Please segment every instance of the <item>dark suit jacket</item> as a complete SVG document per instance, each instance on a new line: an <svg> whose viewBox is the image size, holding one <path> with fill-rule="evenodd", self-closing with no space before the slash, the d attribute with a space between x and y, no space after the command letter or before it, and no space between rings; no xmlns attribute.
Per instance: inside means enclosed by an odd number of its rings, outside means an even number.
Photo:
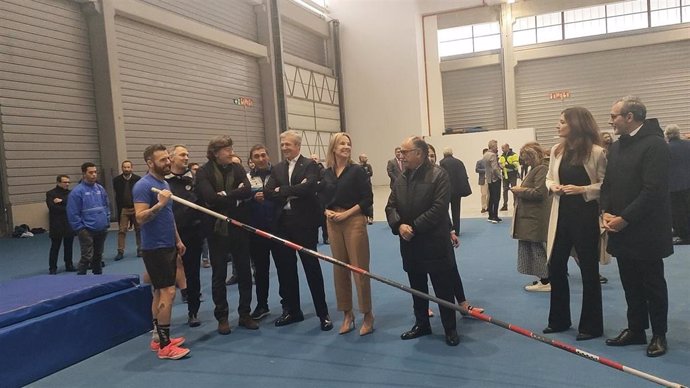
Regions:
<svg viewBox="0 0 690 388"><path fill-rule="evenodd" d="M49 235L54 238L74 236L74 234L68 222L66 210L67 206L67 201L70 191L71 190L66 190L56 185L56 187L46 193L46 201L49 211ZM63 201L59 203L54 203L54 198L59 198Z"/></svg>
<svg viewBox="0 0 690 388"><path fill-rule="evenodd" d="M273 166L270 177L264 189L265 198L275 202L275 215L274 220L278 223L284 211L284 207L289 199L292 212L299 215L295 227L308 228L317 228L321 219L321 207L316 194L319 177L319 166L312 160L300 155L297 160L291 178L288 178L289 169L287 159ZM276 188L280 188L278 192L274 192Z"/></svg>
<svg viewBox="0 0 690 388"><path fill-rule="evenodd" d="M667 257L673 253L671 226L670 195L668 187L669 165L670 158L668 146L663 138L663 133L656 119L647 119L635 137L624 136L612 144L607 154L608 162L604 179L601 187L600 204L602 211L622 217L630 224L618 233L609 233L607 251L617 257L652 260Z"/></svg>
<svg viewBox="0 0 690 388"><path fill-rule="evenodd" d="M394 184L397 179L401 176L402 172L399 167L396 158L392 158L394 159L389 160L387 164L387 173L390 179L390 186L392 190Z"/></svg>
<svg viewBox="0 0 690 388"><path fill-rule="evenodd" d="M669 188L670 192L676 192L690 189L690 140L673 139L669 141L668 145L670 152Z"/></svg>
<svg viewBox="0 0 690 388"><path fill-rule="evenodd" d="M117 218L119 222L121 211L123 207L125 180L122 174L121 174L113 178L113 185L115 196L115 200L117 208ZM130 192L134 186L141 178L141 177L133 173L129 181L130 185L129 186Z"/></svg>
<svg viewBox="0 0 690 388"><path fill-rule="evenodd" d="M463 162L452 156L446 156L440 161L440 165L448 174L450 182L450 192L451 198L468 196L472 193L470 186L466 169Z"/></svg>
<svg viewBox="0 0 690 388"><path fill-rule="evenodd" d="M447 173L439 167L434 165L427 161L410 177L411 171L406 171L395 183L385 209L388 223L395 235L399 234L398 228L402 224L407 224L412 226L415 235L409 242L400 238L400 249L403 262L403 267L406 272L432 272L453 269L454 260L453 250L450 239L451 222L448 213L449 199L449 183Z"/></svg>

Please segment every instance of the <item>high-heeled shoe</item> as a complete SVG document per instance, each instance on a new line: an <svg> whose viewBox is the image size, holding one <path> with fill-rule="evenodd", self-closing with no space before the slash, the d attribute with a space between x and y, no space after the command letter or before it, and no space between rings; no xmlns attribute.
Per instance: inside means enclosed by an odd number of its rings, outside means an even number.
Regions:
<svg viewBox="0 0 690 388"><path fill-rule="evenodd" d="M355 326L355 320L354 315L351 311L345 313L344 316L343 322L339 330L339 334L342 335L350 332L354 330Z"/></svg>
<svg viewBox="0 0 690 388"><path fill-rule="evenodd" d="M365 313L363 318L362 325L359 332L360 336L364 336L373 333L374 329L374 316L372 312L367 312L369 313Z"/></svg>

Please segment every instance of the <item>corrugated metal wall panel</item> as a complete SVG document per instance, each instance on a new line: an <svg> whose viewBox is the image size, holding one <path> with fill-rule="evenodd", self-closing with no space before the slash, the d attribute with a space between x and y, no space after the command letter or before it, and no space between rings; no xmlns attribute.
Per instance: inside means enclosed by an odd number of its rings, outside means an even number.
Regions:
<svg viewBox="0 0 690 388"><path fill-rule="evenodd" d="M445 128L464 129L475 127L481 127L487 130L501 130L506 129L503 86L501 67L496 65L444 72L442 76Z"/></svg>
<svg viewBox="0 0 690 388"><path fill-rule="evenodd" d="M326 40L320 36L304 29L282 18L281 27L283 50L288 53L309 61L323 66L327 66Z"/></svg>
<svg viewBox="0 0 690 388"><path fill-rule="evenodd" d="M618 98L628 95L636 95L642 99L648 110L648 117L658 118L663 126L674 123L685 129L690 127L690 115L687 110L690 105L690 40L656 45L521 62L517 65L516 78L517 110L519 127L535 127L538 142L546 146L554 145L558 140L555 128L561 111L570 106L583 106L591 111L603 131L611 131L608 123L611 104ZM569 91L571 96L563 101L549 99L550 93L558 91Z"/></svg>
<svg viewBox="0 0 690 388"><path fill-rule="evenodd" d="M84 161L100 162L94 91L87 27L77 2L64 0L3 0L0 5L0 104L9 200L14 205L45 201L45 192L54 186L56 174L67 173L76 181L81 174L79 167Z"/></svg>
<svg viewBox="0 0 690 388"><path fill-rule="evenodd" d="M265 142L260 74L257 59L200 42L127 19L116 17L116 27L118 42L118 53L125 124L125 132L128 157L134 161L137 171L143 168L142 152L146 146L155 143L171 144L184 143L190 147L192 161L205 162L206 146L211 138L218 135L230 135L235 143L235 152L245 160L252 144ZM247 107L233 104L233 99L247 96L253 100L253 106Z"/></svg>
<svg viewBox="0 0 690 388"><path fill-rule="evenodd" d="M251 2L243 0L139 0L141 1L161 8L187 18L237 35L253 41L258 41L258 33L257 16L254 10L254 6Z"/></svg>

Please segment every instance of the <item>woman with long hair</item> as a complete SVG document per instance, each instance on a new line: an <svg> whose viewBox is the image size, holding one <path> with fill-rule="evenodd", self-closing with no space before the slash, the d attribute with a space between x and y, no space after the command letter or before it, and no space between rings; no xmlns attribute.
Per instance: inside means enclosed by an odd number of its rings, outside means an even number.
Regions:
<svg viewBox="0 0 690 388"><path fill-rule="evenodd" d="M547 251L551 295L548 325L542 332L549 333L566 331L571 325L570 302L570 293L567 275L567 263L573 249L578 257L583 287L583 295L579 326L576 340L586 340L599 337L603 334L603 319L601 289L599 281L599 194L607 163L605 151L601 146L601 137L599 129L592 115L586 108L574 107L563 110L557 128L561 141L552 148L550 163L546 179L546 187L554 194L552 202L548 232Z"/></svg>
<svg viewBox="0 0 690 388"><path fill-rule="evenodd" d="M530 170L523 179L521 185L512 187L511 190L517 199L511 234L513 238L518 240L517 268L519 273L535 276L539 279L524 287L526 291L533 291L549 292L551 288L549 282L545 242L546 244L549 219L549 212L551 205L548 190L545 184L546 177L548 170L548 165L544 163L544 151L538 142L529 142L523 146L520 152L520 158Z"/></svg>
<svg viewBox="0 0 690 388"><path fill-rule="evenodd" d="M324 174L324 194L327 199L325 212L332 254L335 258L368 271L370 256L366 210L373 205L373 194L369 177L362 167L351 160L352 144L350 136L345 133L336 133L331 137L326 158L327 169ZM364 315L359 334L363 336L373 332L374 318L372 311L370 280L368 277L353 273L345 268L334 266L334 278L337 308L345 314L339 333L345 334L355 329L355 317L353 312L352 291L352 280L353 276L357 291L359 311Z"/></svg>

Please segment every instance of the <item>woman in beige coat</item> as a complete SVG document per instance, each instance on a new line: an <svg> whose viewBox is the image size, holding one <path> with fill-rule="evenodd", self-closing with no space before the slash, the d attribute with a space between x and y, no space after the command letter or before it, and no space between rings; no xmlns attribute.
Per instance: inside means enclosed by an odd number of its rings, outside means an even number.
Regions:
<svg viewBox="0 0 690 388"><path fill-rule="evenodd" d="M535 142L531 142L524 145L520 151L520 158L531 168L523 180L520 186L516 186L511 189L516 198L516 204L512 227L512 237L518 240L518 251L517 268L519 273L535 276L539 279L524 287L528 291L538 291L547 292L551 290L548 277L547 259L545 246L549 221L549 212L551 203L545 181L548 169L548 165L544 163L544 152L541 146Z"/></svg>
<svg viewBox="0 0 690 388"><path fill-rule="evenodd" d="M590 112L586 108L576 107L563 110L557 128L562 141L552 148L550 164L546 179L546 187L554 194L550 216L547 245L547 252L551 292L550 309L548 325L542 332L549 333L565 331L571 326L570 301L570 293L567 275L567 264L573 247L579 258L580 269L583 286L583 296L577 340L586 340L599 337L603 334L603 319L601 289L599 281L599 195L606 168L606 158L604 149L600 146L601 138L599 129Z"/></svg>

